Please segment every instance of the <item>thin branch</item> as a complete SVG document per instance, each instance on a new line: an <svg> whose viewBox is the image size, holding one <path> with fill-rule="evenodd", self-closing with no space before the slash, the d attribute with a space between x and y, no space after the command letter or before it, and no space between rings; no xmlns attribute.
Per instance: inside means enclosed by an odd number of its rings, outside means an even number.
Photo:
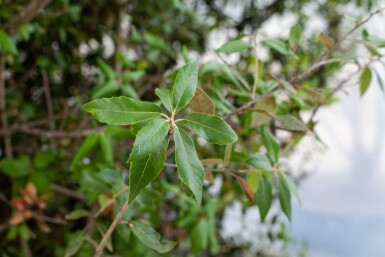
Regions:
<svg viewBox="0 0 385 257"><path fill-rule="evenodd" d="M52 131L32 128L24 126L19 126L21 127L13 127L8 129L4 129L0 130L0 136L8 136L14 133L22 133L34 136L36 136L44 138L61 138L65 137L70 138L75 138L84 137L90 134L96 133L100 133L103 129L101 128L93 129L89 129L78 131Z"/></svg>
<svg viewBox="0 0 385 257"><path fill-rule="evenodd" d="M290 79L290 83L292 83L296 82L300 80L319 67L323 66L324 65L322 59L327 56L337 48L343 42L352 34L359 28L366 23L374 16L385 10L385 7L381 7L383 8L378 9L370 14L367 18L358 23L349 31L341 38L331 47L324 51L309 67L309 68L302 72L296 76Z"/></svg>
<svg viewBox="0 0 385 257"><path fill-rule="evenodd" d="M85 201L86 199L86 197L65 187L56 184L52 184L51 187L55 192L71 197L80 201Z"/></svg>
<svg viewBox="0 0 385 257"><path fill-rule="evenodd" d="M43 221L49 223L57 224L62 225L66 225L67 223L67 221L65 220L54 218L49 217L41 214L35 213L37 212L32 212L32 216L37 220Z"/></svg>
<svg viewBox="0 0 385 257"><path fill-rule="evenodd" d="M339 58L331 58L331 59L320 61L313 64L307 69L296 76L294 78L290 79L291 82L295 81L299 81L311 73L315 70L319 68L328 64L337 62L344 63L348 63L349 61Z"/></svg>
<svg viewBox="0 0 385 257"><path fill-rule="evenodd" d="M43 70L42 74L43 86L46 102L47 109L49 122L50 126L50 130L53 131L55 130L54 114L53 107L53 103L50 90L49 78L47 72ZM55 142L52 137L51 140L51 148L55 149Z"/></svg>
<svg viewBox="0 0 385 257"><path fill-rule="evenodd" d="M108 240L111 236L116 227L119 223L124 214L128 208L129 204L128 201L125 201L124 205L122 206L117 215L111 224L107 231L104 235L96 250L94 257L100 257L105 246Z"/></svg>
<svg viewBox="0 0 385 257"><path fill-rule="evenodd" d="M3 28L6 30L13 30L26 23L27 23L36 17L41 9L42 9L52 1L50 0L31 0L19 13L11 18L8 22L4 24Z"/></svg>
<svg viewBox="0 0 385 257"><path fill-rule="evenodd" d="M8 131L8 122L6 108L6 93L4 77L4 56L2 52L0 50L0 111L2 127L2 130L7 131ZM4 135L4 139L5 153L6 157L11 158L13 157L13 153L11 139L11 135Z"/></svg>
<svg viewBox="0 0 385 257"><path fill-rule="evenodd" d="M258 65L259 65L257 49L257 32L253 34L253 48L255 60L255 76L252 90L251 99L254 99L255 97L256 92L259 78L259 69Z"/></svg>

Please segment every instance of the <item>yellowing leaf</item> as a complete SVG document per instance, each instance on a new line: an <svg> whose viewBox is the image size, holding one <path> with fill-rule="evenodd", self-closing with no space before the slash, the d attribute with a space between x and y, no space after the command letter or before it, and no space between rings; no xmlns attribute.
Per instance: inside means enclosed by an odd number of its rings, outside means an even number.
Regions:
<svg viewBox="0 0 385 257"><path fill-rule="evenodd" d="M318 36L318 41L322 44L328 47L329 48L331 48L334 44L334 39L328 36L321 32Z"/></svg>
<svg viewBox="0 0 385 257"><path fill-rule="evenodd" d="M186 107L188 111L209 114L215 114L215 105L213 101L210 98L202 89L198 88L197 88L195 92L194 96Z"/></svg>

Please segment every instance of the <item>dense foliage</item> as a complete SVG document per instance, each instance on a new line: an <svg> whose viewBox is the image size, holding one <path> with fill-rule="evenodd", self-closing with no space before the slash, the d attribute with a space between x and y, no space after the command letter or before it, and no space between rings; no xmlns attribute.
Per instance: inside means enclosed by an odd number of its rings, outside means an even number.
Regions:
<svg viewBox="0 0 385 257"><path fill-rule="evenodd" d="M239 1L192 0L136 1L0 0L0 112L1 118L0 203L0 256L157 256L246 256L251 248L221 237L221 219L226 208L234 201L242 201L244 208L259 206L261 225L266 227L264 238L273 244L281 242L278 252L265 247L253 247L253 256L296 256L302 253L285 248L291 239L284 226L291 220L292 197L301 202L295 185L302 177L294 177L284 163L305 135L320 140L314 130L317 110L335 101L335 94L351 82L358 85L362 96L367 91L373 78L380 77L372 64L381 60L381 48L385 47L385 41L361 29L368 19L384 10L372 1L355 3L364 17L346 19L336 11L351 1L330 0L315 4L310 1ZM262 30L264 22L286 12L293 14L297 21L284 38L272 38ZM311 6L327 21L325 29L304 34L310 17L303 10ZM210 35L230 35L219 49L211 49ZM355 70L336 83L329 80L348 65L353 66ZM364 46L371 55L363 60L353 55L356 46ZM260 50L267 52L267 57L261 58Z"/></svg>

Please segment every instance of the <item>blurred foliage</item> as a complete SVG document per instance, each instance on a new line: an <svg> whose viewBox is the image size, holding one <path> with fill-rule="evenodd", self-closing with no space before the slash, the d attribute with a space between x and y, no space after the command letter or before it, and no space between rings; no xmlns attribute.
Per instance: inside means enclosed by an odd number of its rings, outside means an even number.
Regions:
<svg viewBox="0 0 385 257"><path fill-rule="evenodd" d="M291 216L291 197L297 195L294 183L302 178L293 176L282 164L305 135L321 140L314 130L317 121L313 118L318 109L335 102L335 93L343 88L346 81L334 86L329 80L348 63L357 64L361 95L368 91L372 78L380 76L372 65L380 56L379 49L385 47L385 40L363 31L356 41L342 42L338 41L347 33L344 15L338 12L338 7L353 3L348 0L302 1L166 0L162 1L142 0L78 0L0 0L0 112L1 118L0 203L0 256L93 256L96 247L123 203L128 200L129 166L126 162L140 126L116 126L99 124L80 107L92 99L122 95L145 101L156 101L155 88L169 87L176 75L176 68L185 62L214 54L214 61L200 62L198 92L186 111L213 112L226 120L237 133L238 141L232 145L212 145L194 137L196 150L205 168L205 182L202 205L198 206L176 174L173 155L168 155L163 172L132 203L106 245L105 253L116 256L303 256L305 250L292 249L286 227ZM243 202L244 210L252 206L259 206L262 231L261 246L250 246L222 236L221 221L228 206L235 201ZM259 30L268 19L284 13L292 13L298 21L286 38L269 38ZM326 30L302 38L310 17L303 11L311 4L326 21ZM233 37L215 52L209 48L211 32ZM356 1L355 5L364 15L379 8L374 0ZM371 55L369 61L356 60L353 49L359 44L363 44ZM268 51L268 59L257 59L254 50L261 47ZM350 27L359 26L363 18L357 18ZM228 55L235 56L236 61L228 61ZM304 119L303 113L310 114L310 118ZM278 73L272 68L279 65Z"/></svg>

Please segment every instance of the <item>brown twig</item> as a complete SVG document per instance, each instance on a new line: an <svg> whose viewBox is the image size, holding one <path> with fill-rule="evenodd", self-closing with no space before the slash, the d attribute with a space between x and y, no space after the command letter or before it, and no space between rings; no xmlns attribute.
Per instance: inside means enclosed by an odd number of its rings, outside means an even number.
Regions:
<svg viewBox="0 0 385 257"><path fill-rule="evenodd" d="M37 212L32 212L32 216L37 220L46 222L56 224L62 225L66 225L67 223L67 221L65 220L54 218L49 217L41 214L35 213Z"/></svg>
<svg viewBox="0 0 385 257"><path fill-rule="evenodd" d="M49 79L48 75L46 71L43 71L42 74L43 87L45 96L47 109L49 122L50 126L50 130L53 131L55 130L54 114L53 107L53 103L50 90ZM51 136L51 148L54 149L55 149L55 142Z"/></svg>
<svg viewBox="0 0 385 257"><path fill-rule="evenodd" d="M11 18L8 22L4 24L3 28L6 30L12 30L16 29L20 26L30 21L35 18L38 14L38 12L51 2L51 0L31 0L19 13Z"/></svg>
<svg viewBox="0 0 385 257"><path fill-rule="evenodd" d="M93 129L89 129L78 131L54 131L38 129L28 127L24 126L19 126L21 127L13 127L8 129L4 129L0 130L0 136L8 136L14 133L22 133L30 135L35 136L46 138L61 138L65 137L70 138L75 138L84 137L90 134L95 133L100 133L102 130L102 128Z"/></svg>
<svg viewBox="0 0 385 257"><path fill-rule="evenodd" d="M373 12L366 18L360 22L358 23L349 31L342 37L331 47L326 50L309 66L310 67L296 76L290 79L290 83L292 83L297 82L305 77L317 68L326 64L328 63L323 63L322 59L327 56L332 52L353 33L359 28L370 20L372 17L385 10L385 7L382 7Z"/></svg>
<svg viewBox="0 0 385 257"><path fill-rule="evenodd" d="M252 101L255 97L256 92L259 78L259 65L257 47L257 32L253 34L253 49L255 60L255 76L253 84L253 86L251 94L251 99Z"/></svg>
<svg viewBox="0 0 385 257"><path fill-rule="evenodd" d="M65 187L56 184L52 184L51 187L55 192L71 197L80 201L85 201L86 199L86 197Z"/></svg>
<svg viewBox="0 0 385 257"><path fill-rule="evenodd" d="M119 223L122 217L126 211L129 205L128 201L125 201L124 205L122 206L117 215L111 224L107 231L104 235L96 250L94 257L100 257L105 246L108 240L111 236L116 227Z"/></svg>
<svg viewBox="0 0 385 257"><path fill-rule="evenodd" d="M2 130L7 131L8 131L8 122L6 110L6 94L4 76L4 56L2 52L0 52L0 111L2 127ZM9 135L4 135L4 141L5 153L6 157L11 158L13 157L12 145L11 140L11 136Z"/></svg>

